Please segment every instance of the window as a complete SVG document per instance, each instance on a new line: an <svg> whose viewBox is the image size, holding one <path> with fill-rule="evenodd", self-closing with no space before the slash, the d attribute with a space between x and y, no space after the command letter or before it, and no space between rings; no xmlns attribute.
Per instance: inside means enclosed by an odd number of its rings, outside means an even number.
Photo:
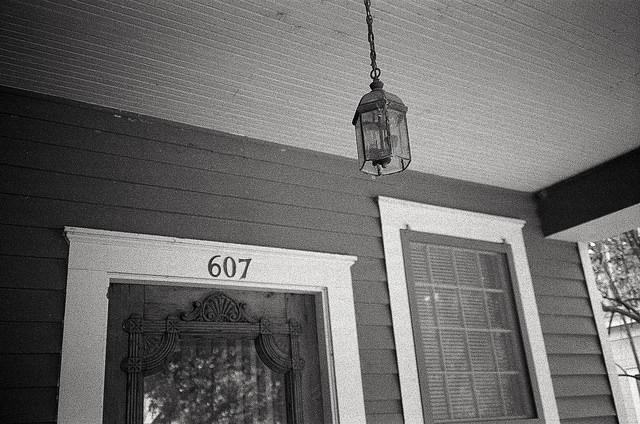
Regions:
<svg viewBox="0 0 640 424"><path fill-rule="evenodd" d="M406 423L474 422L527 423L560 423L522 234L525 221L381 197L379 201L387 273L404 413Z"/></svg>
<svg viewBox="0 0 640 424"><path fill-rule="evenodd" d="M514 419L535 418L535 410L512 288L508 258L510 251L507 245L431 235L409 231L401 231L410 307L423 403L424 414L435 423L464 419L484 420L507 418Z"/></svg>

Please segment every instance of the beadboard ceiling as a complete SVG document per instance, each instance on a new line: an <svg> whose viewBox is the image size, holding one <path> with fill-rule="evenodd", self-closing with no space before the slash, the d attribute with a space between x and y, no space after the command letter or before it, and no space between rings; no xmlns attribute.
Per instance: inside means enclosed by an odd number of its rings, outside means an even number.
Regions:
<svg viewBox="0 0 640 424"><path fill-rule="evenodd" d="M356 158L355 137L351 120L359 98L368 91L370 65L364 4L359 0L296 1L288 0L54 0L1 0L0 5L0 84L319 151ZM400 96L407 106L413 170L524 191L535 191L640 146L640 2L633 0L474 1L371 0L377 58L386 90Z"/></svg>

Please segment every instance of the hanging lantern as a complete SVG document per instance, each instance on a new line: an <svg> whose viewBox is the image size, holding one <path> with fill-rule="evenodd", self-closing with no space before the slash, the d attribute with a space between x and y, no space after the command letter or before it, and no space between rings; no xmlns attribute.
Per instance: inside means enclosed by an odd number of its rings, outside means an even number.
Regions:
<svg viewBox="0 0 640 424"><path fill-rule="evenodd" d="M358 106L352 123L355 127L360 170L366 173L378 176L396 173L405 170L411 161L406 116L407 108L399 97L383 90L383 84L379 79L381 71L377 66L372 25L373 20L370 11L370 0L364 0L366 9L372 71L370 75L373 81L370 85L371 92L362 97Z"/></svg>

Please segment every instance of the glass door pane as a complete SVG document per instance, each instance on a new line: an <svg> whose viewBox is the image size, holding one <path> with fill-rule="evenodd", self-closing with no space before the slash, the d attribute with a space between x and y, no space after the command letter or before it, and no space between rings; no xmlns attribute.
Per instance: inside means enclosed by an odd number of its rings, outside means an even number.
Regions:
<svg viewBox="0 0 640 424"><path fill-rule="evenodd" d="M187 338L180 341L177 350L169 356L169 360L162 371L144 378L144 424L208 424L212 423L233 424L265 423L270 424L282 424L287 423L284 375L278 374L271 370L261 361L256 352L253 340L238 338L227 338L205 339Z"/></svg>

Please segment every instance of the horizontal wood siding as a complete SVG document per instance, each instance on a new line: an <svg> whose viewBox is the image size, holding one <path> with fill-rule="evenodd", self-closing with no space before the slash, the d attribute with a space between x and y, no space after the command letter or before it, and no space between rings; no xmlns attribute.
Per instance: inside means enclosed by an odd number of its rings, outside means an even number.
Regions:
<svg viewBox="0 0 640 424"><path fill-rule="evenodd" d="M2 232L0 282L0 389L9 399L21 399L17 404L0 407L0 423L51 422L55 420L68 249L62 233L64 225L355 255L359 258L352 271L367 417L369 423L402 423L403 415L379 217L376 198L381 195L425 203L526 219L525 237L562 417L568 423L595 417L609 423L616 421L575 245L544 240L535 213L534 197L528 194L411 172L376 180L357 172L355 161L245 138L9 89L1 89L0 106L0 228ZM37 402L40 406L21 413L20 405ZM585 388L584 392L574 390L575 384Z"/></svg>
<svg viewBox="0 0 640 424"><path fill-rule="evenodd" d="M525 238L541 321L560 416L563 423L618 423L616 415L588 293L581 267L577 244L543 239L538 219L532 219L525 228Z"/></svg>

